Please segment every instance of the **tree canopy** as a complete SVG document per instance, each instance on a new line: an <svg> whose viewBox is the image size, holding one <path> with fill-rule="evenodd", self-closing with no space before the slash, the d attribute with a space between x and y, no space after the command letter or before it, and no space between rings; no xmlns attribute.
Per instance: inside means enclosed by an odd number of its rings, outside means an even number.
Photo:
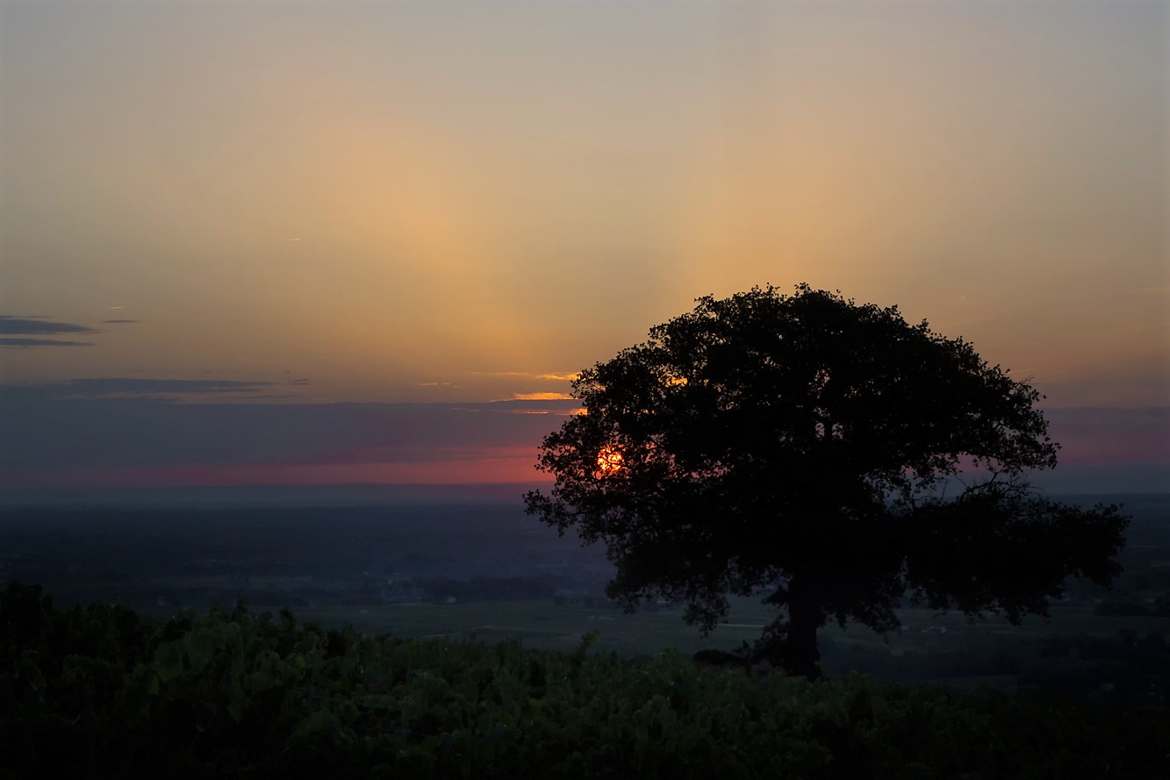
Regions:
<svg viewBox="0 0 1170 780"><path fill-rule="evenodd" d="M642 599L664 597L687 603L686 619L709 632L729 610L729 595L761 595L780 610L755 647L756 654L796 674L819 674L816 631L830 619L860 622L882 632L898 626L895 610L905 596L975 615L999 611L1015 622L1028 613L1044 613L1069 576L1083 576L1107 585L1116 573L1126 520L1112 505L1081 509L1040 496L1027 483L1028 471L1055 467L1059 447L1049 437L1037 390L984 360L966 340L936 334L926 321L910 325L896 307L881 307L801 284L789 295L769 286L723 298L701 297L692 311L650 329L649 339L581 372L572 389L584 407L541 443L538 466L556 479L550 491L526 494L527 511L562 532L572 529L587 543L603 542L617 570L608 593L633 610Z"/></svg>

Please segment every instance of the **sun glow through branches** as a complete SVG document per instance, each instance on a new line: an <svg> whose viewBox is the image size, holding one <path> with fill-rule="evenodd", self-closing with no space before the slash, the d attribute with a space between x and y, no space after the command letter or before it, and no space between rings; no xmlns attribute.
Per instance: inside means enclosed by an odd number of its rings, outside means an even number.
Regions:
<svg viewBox="0 0 1170 780"><path fill-rule="evenodd" d="M611 476L621 471L624 467L624 459L620 450L612 445L607 445L600 450L597 459L597 468L595 475L600 478Z"/></svg>

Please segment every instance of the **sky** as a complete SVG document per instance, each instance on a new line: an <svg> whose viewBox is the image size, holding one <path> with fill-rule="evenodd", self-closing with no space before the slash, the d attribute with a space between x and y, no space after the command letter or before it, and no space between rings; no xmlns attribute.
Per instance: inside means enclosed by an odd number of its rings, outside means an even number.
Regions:
<svg viewBox="0 0 1170 780"><path fill-rule="evenodd" d="M1043 390L1072 485L1166 485L1170 464L1170 7L1164 2L476 2L3 2L0 6L0 441L0 486L530 481L537 440L573 410L563 397L571 374L643 339L649 326L689 309L694 297L803 281L922 317Z"/></svg>

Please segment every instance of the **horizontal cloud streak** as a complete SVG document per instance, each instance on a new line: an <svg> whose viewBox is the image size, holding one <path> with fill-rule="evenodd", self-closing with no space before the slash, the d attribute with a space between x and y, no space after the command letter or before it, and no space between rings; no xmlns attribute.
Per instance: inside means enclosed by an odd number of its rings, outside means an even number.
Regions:
<svg viewBox="0 0 1170 780"><path fill-rule="evenodd" d="M88 326L72 323L59 322L37 317L18 317L6 315L0 315L0 334L19 335L51 335L75 333L96 333L96 330Z"/></svg>
<svg viewBox="0 0 1170 780"><path fill-rule="evenodd" d="M186 396L254 394L275 386L274 382L225 380L132 378L83 378L54 383L33 383L0 385L0 400L11 400L19 398L60 399L149 398L156 400ZM295 380L289 384L303 384L302 380Z"/></svg>
<svg viewBox="0 0 1170 780"><path fill-rule="evenodd" d="M4 337L0 339L0 348L10 348L21 349L51 347L87 347L95 345L91 342L86 342L63 340L28 338L12 338Z"/></svg>
<svg viewBox="0 0 1170 780"><path fill-rule="evenodd" d="M506 371L484 372L477 371L472 373L475 375L508 378L518 378L531 379L556 382L570 382L576 379L579 373L574 372L567 373L557 372L536 372L514 371Z"/></svg>
<svg viewBox="0 0 1170 780"><path fill-rule="evenodd" d="M16 483L21 487L48 487L52 486L122 488L197 486L277 486L388 485L514 484L520 482L540 482L538 475L531 470L532 455L526 450L487 450L461 460L440 457L424 460L305 464L261 463L234 465L211 464L194 466L142 467L115 469L85 469L59 474L48 480L33 478ZM519 500L519 490L512 498Z"/></svg>

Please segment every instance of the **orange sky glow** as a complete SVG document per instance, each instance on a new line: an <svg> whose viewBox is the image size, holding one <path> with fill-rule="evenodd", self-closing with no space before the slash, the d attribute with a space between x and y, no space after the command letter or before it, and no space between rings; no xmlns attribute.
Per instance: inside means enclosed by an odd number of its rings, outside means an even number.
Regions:
<svg viewBox="0 0 1170 780"><path fill-rule="evenodd" d="M1051 408L1133 409L1170 406L1170 8L1156 1L1038 3L358 3L69 3L48 1L0 6L0 386L36 387L57 406L19 413L52 420L66 403L104 406L60 433L59 452L89 452L73 479L212 481L528 481L536 447L504 436L464 444L478 452L473 465L441 454L416 462L285 463L255 442L235 447L256 461L150 466L158 457L125 454L87 431L114 408L114 395L77 398L76 379L122 383L125 426L142 424L131 403L293 405L415 404L563 401L577 372L644 338L648 327L690 308L695 297L804 281L866 301L896 305L1035 383ZM67 477L14 455L0 473ZM1142 452L1146 440L1113 433L1099 451ZM572 406L507 414L559 422ZM255 437L279 442L288 423L275 421ZM328 440L332 426L320 424L305 441Z"/></svg>

